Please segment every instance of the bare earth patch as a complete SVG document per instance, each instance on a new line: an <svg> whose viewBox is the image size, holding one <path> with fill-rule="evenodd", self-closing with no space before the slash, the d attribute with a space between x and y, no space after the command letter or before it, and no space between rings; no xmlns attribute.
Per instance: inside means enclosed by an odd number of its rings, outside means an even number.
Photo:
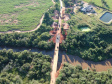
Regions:
<svg viewBox="0 0 112 84"><path fill-rule="evenodd" d="M17 18L16 20L17 14L10 14L12 15L6 14L0 14L0 25L9 24L17 24L18 22ZM14 19L11 18L14 17Z"/></svg>
<svg viewBox="0 0 112 84"><path fill-rule="evenodd" d="M68 21L70 18L69 14L64 14L63 18L64 16L64 21Z"/></svg>
<svg viewBox="0 0 112 84"><path fill-rule="evenodd" d="M26 5L22 4L19 6L15 6L15 8L20 8L29 6L33 6L35 7L40 4L37 2L33 2L31 3Z"/></svg>

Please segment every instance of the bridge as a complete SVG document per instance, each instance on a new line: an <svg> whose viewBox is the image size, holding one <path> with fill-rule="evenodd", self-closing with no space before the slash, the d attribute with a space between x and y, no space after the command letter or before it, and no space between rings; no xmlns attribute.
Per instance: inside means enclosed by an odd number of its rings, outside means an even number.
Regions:
<svg viewBox="0 0 112 84"><path fill-rule="evenodd" d="M61 18L63 14L63 7L62 0L60 0L60 6L61 4L60 12L59 21L58 28L56 36L56 40L54 54L52 67L51 78L50 84L55 84L56 78L57 67L58 59L59 48L60 38L61 29L62 19Z"/></svg>

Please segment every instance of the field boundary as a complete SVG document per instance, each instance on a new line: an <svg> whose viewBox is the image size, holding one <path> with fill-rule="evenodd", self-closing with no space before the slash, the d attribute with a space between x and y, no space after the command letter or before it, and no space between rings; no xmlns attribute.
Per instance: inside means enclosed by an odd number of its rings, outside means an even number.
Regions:
<svg viewBox="0 0 112 84"><path fill-rule="evenodd" d="M16 32L19 33L25 33L29 32L27 33L35 31L40 27L42 23L44 18L44 14L43 14L40 20L40 22L37 26L37 27L31 30L25 31L15 30L3 32L0 32L0 34L5 34L16 33ZM53 4L48 10L53 7L54 3L55 4L54 0L52 0Z"/></svg>

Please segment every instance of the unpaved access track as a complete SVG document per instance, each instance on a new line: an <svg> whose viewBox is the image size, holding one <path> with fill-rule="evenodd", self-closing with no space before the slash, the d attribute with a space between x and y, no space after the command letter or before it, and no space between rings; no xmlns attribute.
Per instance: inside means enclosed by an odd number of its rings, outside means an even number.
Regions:
<svg viewBox="0 0 112 84"><path fill-rule="evenodd" d="M8 34L17 32L18 33L23 33L36 31L41 25L43 21L44 15L45 14L43 14L40 20L40 22L37 26L37 27L31 30L25 31L15 30L4 32L0 32L0 34ZM55 4L54 0L52 0L53 4ZM52 7L53 6L49 7L52 8ZM49 9L48 8L48 10L49 10Z"/></svg>
<svg viewBox="0 0 112 84"><path fill-rule="evenodd" d="M17 32L20 33L32 32L37 30L41 25L44 17L44 15L43 15L40 20L40 22L35 29L27 31L21 31L17 30L13 31L1 32L0 33L1 34L6 34L7 33L8 34Z"/></svg>

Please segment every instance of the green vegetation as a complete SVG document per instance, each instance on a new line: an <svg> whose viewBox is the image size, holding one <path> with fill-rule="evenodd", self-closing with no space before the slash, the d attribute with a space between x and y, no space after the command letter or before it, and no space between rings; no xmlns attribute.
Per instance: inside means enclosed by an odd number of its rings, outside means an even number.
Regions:
<svg viewBox="0 0 112 84"><path fill-rule="evenodd" d="M83 0L91 4L104 8L112 11L112 4L111 6L112 0Z"/></svg>
<svg viewBox="0 0 112 84"><path fill-rule="evenodd" d="M51 37L49 34L49 32L52 28L49 26L47 26L45 24L41 25L41 26L38 31L36 31L31 33L19 34L21 33L6 34L1 34L0 37L0 45L2 46L6 46L21 47L35 47L40 49L44 49L49 50L47 49L52 49L54 46L53 42L48 42L48 41Z"/></svg>
<svg viewBox="0 0 112 84"><path fill-rule="evenodd" d="M107 72L97 73L99 72L87 70L82 70L82 67L78 65L78 66L75 67L72 65L65 63L63 67L60 71L59 73L60 73L56 81L56 84L112 84L112 70L110 70Z"/></svg>
<svg viewBox="0 0 112 84"><path fill-rule="evenodd" d="M50 17L48 12L46 12L45 15L43 22L44 23L47 25L52 25L53 21L54 20Z"/></svg>
<svg viewBox="0 0 112 84"><path fill-rule="evenodd" d="M56 15L54 13L55 10L60 11L60 3L58 2L56 2L54 6L55 7L53 7L48 11L51 17Z"/></svg>
<svg viewBox="0 0 112 84"><path fill-rule="evenodd" d="M73 6L74 4L77 0L63 0L65 7Z"/></svg>
<svg viewBox="0 0 112 84"><path fill-rule="evenodd" d="M48 25L53 23L51 22L52 23L48 23L46 22L45 24L46 19L49 21L47 22L51 21L52 21L52 20L49 15L49 13L45 13L44 22L43 23L37 31L29 33L25 33L21 34L23 33L19 34L21 33L6 34L1 34L0 37L0 45L2 46L6 46L21 47L35 47L41 49L47 49L45 50L51 49L55 46L54 45L52 41L50 42L48 41L51 37L49 33L50 29L51 31L52 29L53 28Z"/></svg>
<svg viewBox="0 0 112 84"><path fill-rule="evenodd" d="M71 14L71 18L68 22L68 23L70 26L70 31L69 29L68 34L65 41L62 42L64 43L62 43L60 48L63 50L66 50L68 54L77 55L84 59L89 60L96 61L100 61L111 58L112 56L112 39L111 41L112 35L112 24L106 24L102 23L99 19L104 12L102 8L99 8L94 10L97 12L97 15L93 14L89 15L83 13L79 10L77 10L76 14ZM82 28L84 27L86 27L90 28L89 31L86 32L81 29Z"/></svg>
<svg viewBox="0 0 112 84"><path fill-rule="evenodd" d="M32 52L26 50L21 52L13 52L12 50L8 50L8 51L4 49L5 50L0 50L0 84L49 84L50 82L50 74L51 70L50 66L51 58L50 56L44 55L42 53ZM48 12L45 13L45 16L42 24L39 29L34 32L26 33L20 33L4 34L0 34L0 46L23 47L35 47L40 49L49 50L55 47L52 41L51 42L47 41L52 37L49 35L49 31L53 30L52 29L51 25L53 22L52 18L51 17L52 13L54 13L54 10L59 8L55 5L55 6L51 8ZM52 9L53 11L51 11Z"/></svg>
<svg viewBox="0 0 112 84"><path fill-rule="evenodd" d="M48 8L51 8L49 7L53 5L53 4L51 0L18 0L20 1L16 0L5 0L7 1L1 0L0 3L0 31L16 30L22 30L20 31L30 30L36 28L36 27L39 23L42 16Z"/></svg>
<svg viewBox="0 0 112 84"><path fill-rule="evenodd" d="M88 32L79 32L75 31L77 32L70 30L69 29L68 34L65 41L62 42L64 43L62 43L60 48L63 50L68 50L66 51L70 54L77 55L84 59L88 60L99 61L107 59L112 57L112 39L111 41L112 35L112 30L111 30L100 25L97 26L97 27Z"/></svg>
<svg viewBox="0 0 112 84"><path fill-rule="evenodd" d="M70 7L75 5L73 4L77 2L77 0L63 0L65 7Z"/></svg>
<svg viewBox="0 0 112 84"><path fill-rule="evenodd" d="M49 84L50 82L50 73L51 69L50 67L51 57L46 55L44 55L41 53L33 52L33 53L29 51L26 50L21 52L13 52L13 50L8 50L8 51L4 49L5 50L0 50L0 84Z"/></svg>
<svg viewBox="0 0 112 84"><path fill-rule="evenodd" d="M54 45L52 41L49 41L49 40L51 37L49 33L50 30L51 32L52 28L51 26L53 22L53 18L52 20L51 16L54 12L54 10L59 10L59 6L57 5L60 5L56 3L54 7L50 8L51 9L47 11L49 12L46 12L44 17L43 22L39 29L34 32L26 33L20 33L4 34L0 34L0 46L6 46L21 47L34 47L40 49L44 49L49 50L54 48Z"/></svg>
<svg viewBox="0 0 112 84"><path fill-rule="evenodd" d="M93 28L96 27L98 25L102 25L104 27L112 30L112 24L105 24L102 22L101 22L99 18L103 15L101 14L103 14L107 11L103 11L100 7L100 9L95 9L95 10L97 13L97 15L92 14L90 15L85 14L79 11L77 11L77 13L73 15L71 15L71 19L68 21L68 25L69 24L71 29L73 30L71 31L79 31L80 29L79 28L80 26L84 27L87 26L91 29L95 29Z"/></svg>

